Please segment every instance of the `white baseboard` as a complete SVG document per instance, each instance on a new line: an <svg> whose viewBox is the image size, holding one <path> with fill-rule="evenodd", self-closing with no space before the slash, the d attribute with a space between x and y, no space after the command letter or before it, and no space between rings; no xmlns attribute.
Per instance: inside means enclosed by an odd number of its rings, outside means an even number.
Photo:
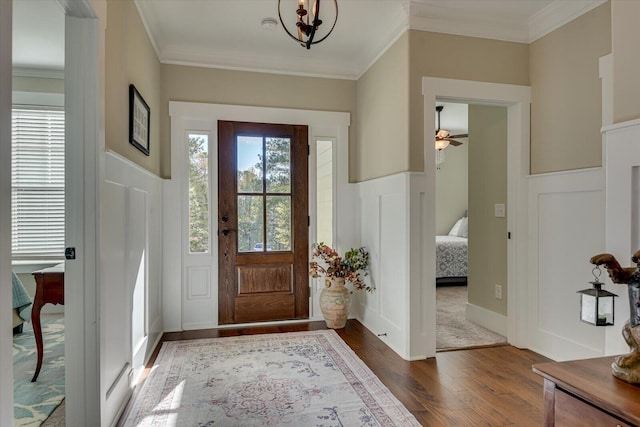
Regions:
<svg viewBox="0 0 640 427"><path fill-rule="evenodd" d="M507 336L507 317L503 315L469 303L466 303L466 319L475 323L501 335Z"/></svg>

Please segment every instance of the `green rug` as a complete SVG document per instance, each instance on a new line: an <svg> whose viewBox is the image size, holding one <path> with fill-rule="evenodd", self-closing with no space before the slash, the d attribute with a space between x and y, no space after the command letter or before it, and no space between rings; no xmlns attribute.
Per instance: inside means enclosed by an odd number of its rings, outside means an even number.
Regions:
<svg viewBox="0 0 640 427"><path fill-rule="evenodd" d="M44 347L44 354L42 367L36 383L31 382L37 364L37 351L31 323L25 323L23 333L13 336L14 397L14 410L15 426L40 426L60 404L64 398L64 318L62 314L43 314L41 318Z"/></svg>

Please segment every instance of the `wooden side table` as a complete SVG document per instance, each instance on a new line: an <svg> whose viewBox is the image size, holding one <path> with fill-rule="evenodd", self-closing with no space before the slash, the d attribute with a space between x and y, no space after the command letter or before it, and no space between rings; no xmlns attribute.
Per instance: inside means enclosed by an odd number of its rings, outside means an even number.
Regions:
<svg viewBox="0 0 640 427"><path fill-rule="evenodd" d="M564 362L553 362L534 365L532 370L544 378L544 392L545 420L544 425L548 427L556 427L586 425L601 426L640 426L640 386L632 385L615 378L611 372L611 367L614 357L598 358Z"/></svg>
<svg viewBox="0 0 640 427"><path fill-rule="evenodd" d="M52 267L32 272L36 282L36 290L32 308L32 312L31 316L37 349L37 364L35 372L31 382L35 382L38 376L42 366L43 356L43 342L40 317L41 308L47 303L58 304L64 304L64 263Z"/></svg>

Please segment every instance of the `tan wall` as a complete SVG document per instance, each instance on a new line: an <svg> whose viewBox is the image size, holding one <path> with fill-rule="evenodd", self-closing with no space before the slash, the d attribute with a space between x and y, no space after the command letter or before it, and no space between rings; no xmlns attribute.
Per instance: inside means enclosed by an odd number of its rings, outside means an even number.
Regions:
<svg viewBox="0 0 640 427"><path fill-rule="evenodd" d="M462 217L464 213L468 208L468 154L469 144L465 142L463 145L455 147L451 146L447 147L444 151L445 157L445 161L436 172L436 235L447 235L450 230L457 220Z"/></svg>
<svg viewBox="0 0 640 427"><path fill-rule="evenodd" d="M170 157L170 127L168 111L168 101L204 102L211 103L314 110L347 112L351 113L351 124L349 138L351 146L355 138L354 112L356 103L355 92L356 81L305 77L182 66L163 64L162 69L162 167L162 177L169 177L171 172ZM350 177L354 176L353 161L350 166Z"/></svg>
<svg viewBox="0 0 640 427"><path fill-rule="evenodd" d="M469 235L468 258L468 302L503 315L507 315L507 229L506 218L495 218L494 207L497 203L507 203L507 107L469 105ZM495 299L495 284L503 285L502 299Z"/></svg>
<svg viewBox="0 0 640 427"><path fill-rule="evenodd" d="M116 152L155 174L160 176L162 151L160 145L160 121L164 119L160 105L160 65L135 6L132 0L108 0L107 9L105 84L105 107L106 119L105 142L106 148ZM129 84L134 84L150 108L150 155L146 156L129 143Z"/></svg>
<svg viewBox="0 0 640 427"><path fill-rule="evenodd" d="M358 136L356 147L357 172L356 180L361 181L407 171L409 166L409 106L408 102L409 90L408 80L409 76L409 36L406 32L397 42L384 53L381 57L357 82L357 110Z"/></svg>
<svg viewBox="0 0 640 427"><path fill-rule="evenodd" d="M640 2L636 0L614 0L611 4L611 26L614 75L614 94L613 107L614 123L640 118L640 53L638 45L640 38Z"/></svg>
<svg viewBox="0 0 640 427"><path fill-rule="evenodd" d="M410 34L410 85L409 92L410 102L409 106L410 118L409 171L424 171L424 102L422 94L422 76L434 77L522 85L529 85L529 56L527 44L411 30Z"/></svg>
<svg viewBox="0 0 640 427"><path fill-rule="evenodd" d="M64 79L48 78L40 78L28 77L14 76L12 80L12 90L15 91L31 92L52 93L64 93Z"/></svg>
<svg viewBox="0 0 640 427"><path fill-rule="evenodd" d="M532 97L531 116L531 174L601 166L601 83L599 77L599 58L611 52L611 25L610 4L606 3L531 44L530 53ZM640 56L634 50L635 60Z"/></svg>

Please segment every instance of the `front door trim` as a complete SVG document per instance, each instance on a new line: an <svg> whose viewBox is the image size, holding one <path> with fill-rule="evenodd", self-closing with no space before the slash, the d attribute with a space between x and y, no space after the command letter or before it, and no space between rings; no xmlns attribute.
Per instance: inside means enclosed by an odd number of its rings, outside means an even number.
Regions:
<svg viewBox="0 0 640 427"><path fill-rule="evenodd" d="M186 264L193 266L191 256L185 253L186 239L182 229L185 215L187 167L185 136L188 132L205 132L211 135L210 150L217 150L217 124L219 120L226 121L255 122L281 124L295 123L308 126L311 145L310 170L315 167L314 144L317 139L328 138L335 140L336 158L335 182L336 186L336 207L334 225L338 238L337 245L341 251L359 245L357 187L349 183L348 166L348 146L350 113L217 104L195 103L172 101L168 104L171 121L171 179L166 181L163 190L163 225L165 242L172 242L164 245L163 258L163 319L165 332L219 327L218 318L217 247L211 250L211 262L207 260L207 265L214 265L216 270L194 270L192 276L210 277L207 288L198 290L198 297L188 297L190 291L187 279ZM310 290L310 320L322 320L322 314L313 310L319 296L319 290L313 285ZM315 185L314 174L309 174L309 211L314 212ZM209 202L212 207L210 218L217 219L217 196ZM312 214L309 241L314 242L315 219ZM211 170L210 177L217 176L217 170ZM214 223L210 229L215 230L218 224ZM195 294L193 286L190 293Z"/></svg>

